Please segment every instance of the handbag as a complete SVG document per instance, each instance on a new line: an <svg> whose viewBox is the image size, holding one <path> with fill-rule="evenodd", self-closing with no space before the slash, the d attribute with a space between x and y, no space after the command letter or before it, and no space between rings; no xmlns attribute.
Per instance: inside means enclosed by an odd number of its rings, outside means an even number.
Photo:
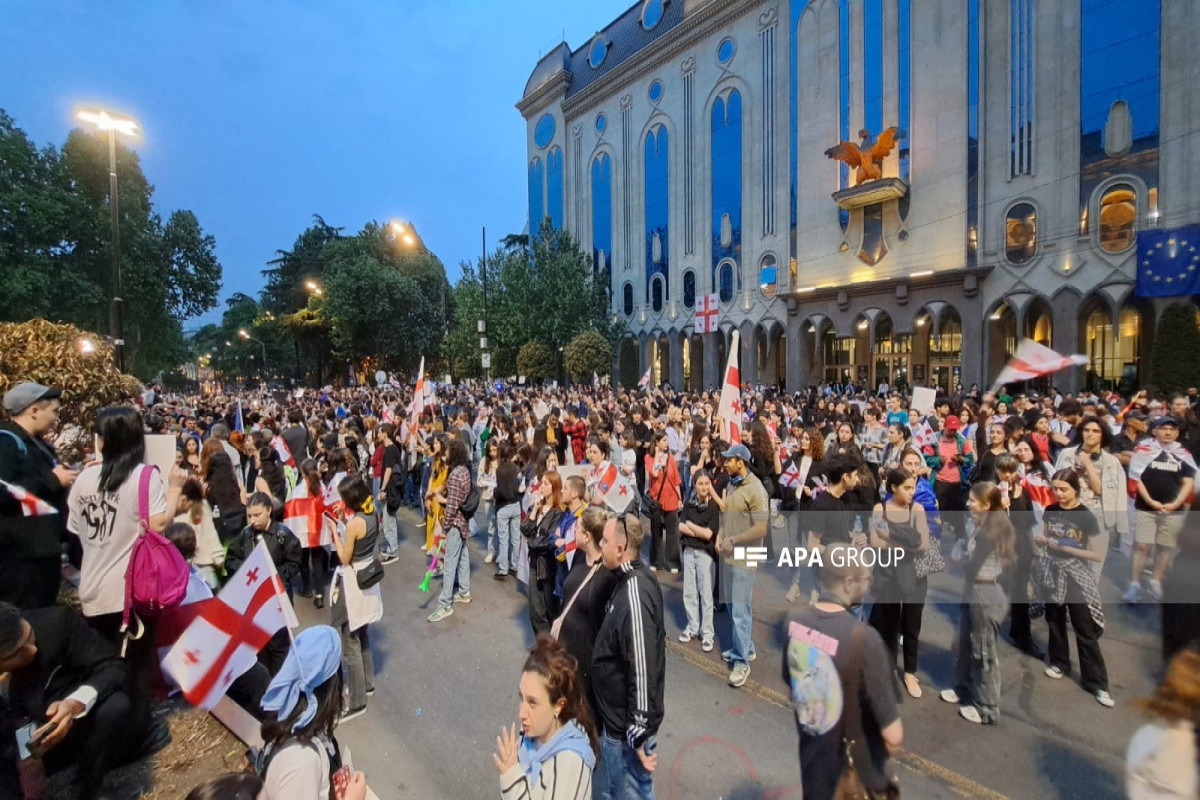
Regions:
<svg viewBox="0 0 1200 800"><path fill-rule="evenodd" d="M642 494L643 504L643 510L649 518L653 518L662 514L662 509L660 501L663 492L668 481L665 475L657 497L658 498L651 497L648 491Z"/></svg>
<svg viewBox="0 0 1200 800"><path fill-rule="evenodd" d="M851 636L848 674L842 683L844 690L842 744L844 752L844 765L833 795L833 800L892 800L900 797L899 784L894 775L877 776L884 785L884 789L874 789L867 786L859 771L859 763L870 764L870 753L863 736L860 700L860 685L864 651L865 623L857 623L854 628Z"/></svg>
<svg viewBox="0 0 1200 800"><path fill-rule="evenodd" d="M370 561L366 566L354 569L356 583L359 589L366 590L378 584L384 578L384 569L380 554L380 547L377 531L375 548Z"/></svg>
<svg viewBox="0 0 1200 800"><path fill-rule="evenodd" d="M948 568L941 550L940 540L931 537L928 548L912 561L918 578L925 578L931 575L943 572Z"/></svg>
<svg viewBox="0 0 1200 800"><path fill-rule="evenodd" d="M571 597L564 609L552 624L551 631L551 635L555 640L559 640L562 624L577 599L583 592L588 583L597 572L602 565L602 561L598 561L593 566L576 591Z"/></svg>

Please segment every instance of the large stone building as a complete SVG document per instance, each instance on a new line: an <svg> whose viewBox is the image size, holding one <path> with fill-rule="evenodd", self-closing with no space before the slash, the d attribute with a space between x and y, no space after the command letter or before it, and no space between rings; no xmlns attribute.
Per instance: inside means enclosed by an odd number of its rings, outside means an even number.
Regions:
<svg viewBox="0 0 1200 800"><path fill-rule="evenodd" d="M716 384L733 327L740 331L742 379L796 388L823 380L951 385L988 382L1024 336L1090 358L1088 366L1056 377L1059 386L1146 381L1155 315L1165 301L1136 298L1137 233L1200 220L1200 68L1192 54L1200 37L1200 3L1189 0L641 0L574 51L565 42L538 61L517 107L527 121L530 221L549 217L594 253L594 267L611 284L612 314L627 325L616 372L626 384L650 366L656 380L694 389ZM894 125L903 136L882 162L882 178L856 186L856 171L825 155L839 141L858 142L860 128L875 138ZM720 330L697 334L711 320Z"/></svg>

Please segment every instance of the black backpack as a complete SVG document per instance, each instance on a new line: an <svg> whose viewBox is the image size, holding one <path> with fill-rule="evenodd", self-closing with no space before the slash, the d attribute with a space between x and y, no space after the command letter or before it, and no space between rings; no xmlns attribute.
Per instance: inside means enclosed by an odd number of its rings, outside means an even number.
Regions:
<svg viewBox="0 0 1200 800"><path fill-rule="evenodd" d="M477 513L481 498L479 490L472 479L469 491L459 509L469 523Z"/></svg>

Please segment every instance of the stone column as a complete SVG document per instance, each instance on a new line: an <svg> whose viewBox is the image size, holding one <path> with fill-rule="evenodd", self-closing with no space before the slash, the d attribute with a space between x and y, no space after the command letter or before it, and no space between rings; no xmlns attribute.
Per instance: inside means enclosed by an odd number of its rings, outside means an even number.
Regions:
<svg viewBox="0 0 1200 800"><path fill-rule="evenodd" d="M671 385L678 391L684 389L683 382L683 350L682 343L684 338L681 333L673 331L667 334L669 343L668 354L668 374Z"/></svg>
<svg viewBox="0 0 1200 800"><path fill-rule="evenodd" d="M1070 355L1079 352L1078 312L1080 299L1078 295L1071 291L1063 291L1051 300L1052 323L1053 327L1052 339L1053 349L1061 355ZM1051 377L1051 383L1059 387L1063 393L1077 392L1083 384L1083 366L1075 366L1062 371Z"/></svg>
<svg viewBox="0 0 1200 800"><path fill-rule="evenodd" d="M645 332L638 335L639 357L639 381L641 377L651 365L650 360L650 341L649 337ZM651 380L653 381L653 375Z"/></svg>
<svg viewBox="0 0 1200 800"><path fill-rule="evenodd" d="M969 389L972 383L978 383L982 389L986 389L989 376L984 373L988 370L983 358L987 345L986 340L990 324L983 314L981 305L977 302L972 304L960 314L962 329L961 364L961 381L964 387Z"/></svg>
<svg viewBox="0 0 1200 800"><path fill-rule="evenodd" d="M787 319L786 358L786 391L792 393L799 391L808 385L808 372L810 360L804 345L804 338L802 321L798 315L789 315Z"/></svg>
<svg viewBox="0 0 1200 800"><path fill-rule="evenodd" d="M752 385L758 382L757 352L754 323L747 321L740 326L739 370L741 381Z"/></svg>
<svg viewBox="0 0 1200 800"><path fill-rule="evenodd" d="M722 377L721 372L723 365L719 363L719 340L725 335L719 330L703 334L703 388L715 387L719 389Z"/></svg>

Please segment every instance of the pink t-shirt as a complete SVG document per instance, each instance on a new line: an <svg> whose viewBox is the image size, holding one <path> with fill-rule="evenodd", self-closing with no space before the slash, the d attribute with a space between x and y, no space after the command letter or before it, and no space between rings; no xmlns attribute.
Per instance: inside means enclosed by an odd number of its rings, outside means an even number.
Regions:
<svg viewBox="0 0 1200 800"><path fill-rule="evenodd" d="M937 441L938 451L942 464L936 475L936 480L948 483L956 483L961 482L960 466L954 459L958 452L957 438L948 439L944 436L939 436Z"/></svg>

